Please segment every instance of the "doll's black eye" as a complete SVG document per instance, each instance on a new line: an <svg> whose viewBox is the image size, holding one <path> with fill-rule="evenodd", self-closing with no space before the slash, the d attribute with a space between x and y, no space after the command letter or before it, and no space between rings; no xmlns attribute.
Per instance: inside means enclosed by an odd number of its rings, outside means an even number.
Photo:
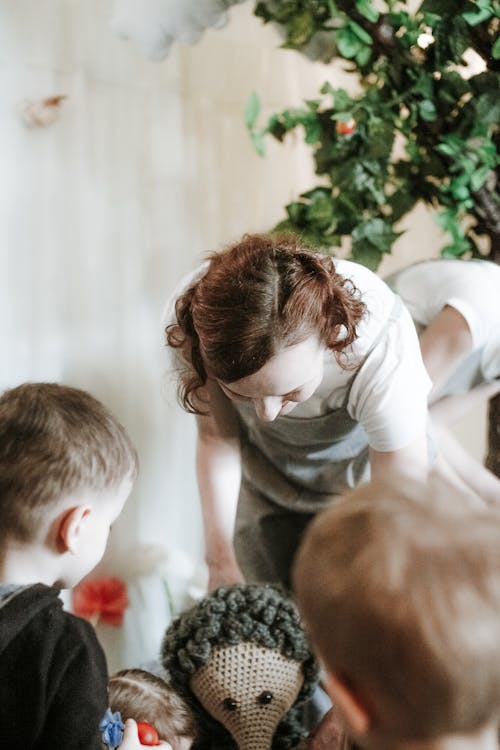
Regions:
<svg viewBox="0 0 500 750"><path fill-rule="evenodd" d="M223 700L222 704L225 709L231 711L235 711L237 708L237 702L232 698L228 697Z"/></svg>
<svg viewBox="0 0 500 750"><path fill-rule="evenodd" d="M262 705L267 705L271 703L273 699L273 696L271 692L267 691L263 691L257 698L257 702L261 704Z"/></svg>

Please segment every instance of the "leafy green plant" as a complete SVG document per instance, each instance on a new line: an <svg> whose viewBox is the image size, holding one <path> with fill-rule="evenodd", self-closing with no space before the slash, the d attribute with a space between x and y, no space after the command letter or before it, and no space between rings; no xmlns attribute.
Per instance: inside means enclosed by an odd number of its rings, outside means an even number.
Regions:
<svg viewBox="0 0 500 750"><path fill-rule="evenodd" d="M451 239L441 252L451 256L480 255L479 237L487 238L489 258L500 261L500 215L499 182L500 64L500 0L426 0L411 14L406 3L388 0L375 6L371 0L260 0L253 11L265 22L278 22L286 32L284 46L305 52L316 34L329 35L331 55L344 60L346 69L359 76L363 94L355 96L325 83L316 99L304 102L303 106L272 115L263 126L259 125L260 101L255 91L248 99L245 114L246 123L257 153L264 155L267 136L282 141L291 130L302 129L306 143L310 145L320 183L286 206L286 216L277 228L295 230L316 246L331 250L349 236L353 258L375 269L399 235L398 222L421 199L435 208L437 221ZM483 70L471 76L463 55L470 49L483 61Z"/></svg>

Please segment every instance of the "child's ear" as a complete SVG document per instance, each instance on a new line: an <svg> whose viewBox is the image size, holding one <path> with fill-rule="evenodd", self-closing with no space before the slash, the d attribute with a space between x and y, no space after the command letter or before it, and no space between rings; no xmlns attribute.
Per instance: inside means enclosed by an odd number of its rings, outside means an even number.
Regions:
<svg viewBox="0 0 500 750"><path fill-rule="evenodd" d="M367 734L371 727L372 720L370 715L360 699L352 689L338 676L327 671L324 682L327 691L333 703L339 710L352 733L360 737Z"/></svg>
<svg viewBox="0 0 500 750"><path fill-rule="evenodd" d="M82 536L92 510L91 505L80 505L67 510L60 520L57 538L59 548L64 552L68 551L72 554L76 554L79 549Z"/></svg>

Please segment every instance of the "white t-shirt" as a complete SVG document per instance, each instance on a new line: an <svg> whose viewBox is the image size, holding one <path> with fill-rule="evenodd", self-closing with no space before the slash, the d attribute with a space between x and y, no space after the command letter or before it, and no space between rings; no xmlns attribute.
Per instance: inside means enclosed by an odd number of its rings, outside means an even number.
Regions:
<svg viewBox="0 0 500 750"><path fill-rule="evenodd" d="M423 363L417 335L412 319L403 305L396 305L396 296L378 276L362 265L347 260L335 259L337 273L352 280L367 307L367 314L358 326L358 338L347 351L349 360L363 363L356 369L342 369L331 352L325 352L324 373L323 381L311 398L295 407L287 418L311 418L345 405L350 416L364 426L371 447L382 452L404 448L425 432L427 421L427 400L431 382Z"/></svg>
<svg viewBox="0 0 500 750"><path fill-rule="evenodd" d="M348 351L350 361L360 362L360 367L342 370L331 351L325 352L323 381L310 399L297 405L287 418L314 418L345 404L351 417L362 424L368 436L370 446L379 451L392 451L404 448L425 432L427 424L427 401L431 383L421 357L418 339L412 319L404 306L396 304L396 296L378 276L364 266L347 260L335 259L337 273L352 280L367 307L367 313L358 326L358 337ZM175 301L191 283L207 269L207 262L181 280L165 306L163 325L173 322Z"/></svg>
<svg viewBox="0 0 500 750"><path fill-rule="evenodd" d="M446 305L452 306L460 312L467 322L471 332L474 350L482 349L481 356L481 369L485 380L493 380L500 377L500 266L485 260L438 259L418 263L397 273L392 285L403 299L415 322L423 326L428 325L434 316Z"/></svg>

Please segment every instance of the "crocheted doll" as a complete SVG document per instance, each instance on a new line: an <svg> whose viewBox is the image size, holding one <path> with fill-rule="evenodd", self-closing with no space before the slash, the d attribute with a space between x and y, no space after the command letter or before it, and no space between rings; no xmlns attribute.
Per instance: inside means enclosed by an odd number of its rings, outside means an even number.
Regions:
<svg viewBox="0 0 500 750"><path fill-rule="evenodd" d="M229 587L221 587L173 621L167 631L162 646L162 660L174 688L192 707L207 741L200 746L236 748L240 750L283 750L297 747L306 732L304 728L304 705L311 696L317 683L317 666L309 648L295 604L277 587L268 585L245 584Z"/></svg>

